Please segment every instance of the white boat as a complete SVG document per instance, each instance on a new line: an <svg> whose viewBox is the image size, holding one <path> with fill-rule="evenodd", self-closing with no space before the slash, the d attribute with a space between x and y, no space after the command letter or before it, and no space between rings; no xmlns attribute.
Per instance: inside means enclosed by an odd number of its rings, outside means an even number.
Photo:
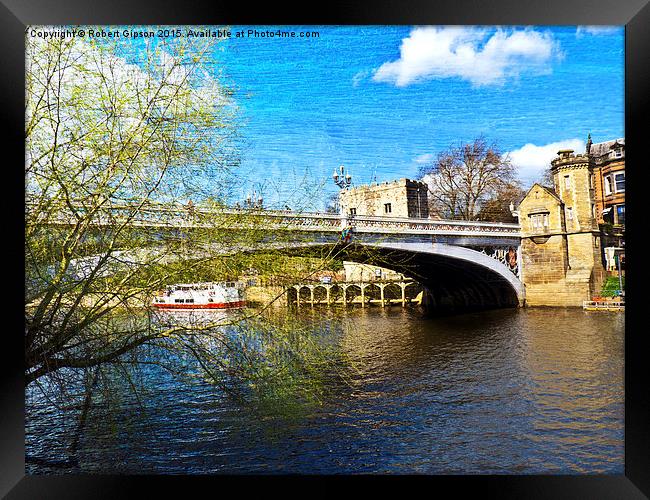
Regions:
<svg viewBox="0 0 650 500"><path fill-rule="evenodd" d="M243 297L243 285L238 282L208 282L204 283L182 284L171 285L166 291L154 297L152 304L155 308L171 310L176 309L216 309L239 308L246 306L246 302Z"/></svg>

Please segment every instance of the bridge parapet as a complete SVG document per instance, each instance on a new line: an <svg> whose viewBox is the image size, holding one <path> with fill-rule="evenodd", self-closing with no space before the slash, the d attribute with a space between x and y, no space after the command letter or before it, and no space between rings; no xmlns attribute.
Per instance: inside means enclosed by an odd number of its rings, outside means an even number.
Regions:
<svg viewBox="0 0 650 500"><path fill-rule="evenodd" d="M126 223L138 227L190 228L234 228L259 227L261 222L265 228L309 231L326 231L338 232L341 228L341 217L336 214L272 210L210 209L180 207L174 208L154 206L138 207L126 205L109 207L93 217L96 225L102 226ZM470 221L423 219L357 215L346 217L346 224L356 233L450 235L467 236L520 237L520 226L516 224ZM47 224L70 224L76 222L77 216L69 210L59 213L57 217L43 222Z"/></svg>

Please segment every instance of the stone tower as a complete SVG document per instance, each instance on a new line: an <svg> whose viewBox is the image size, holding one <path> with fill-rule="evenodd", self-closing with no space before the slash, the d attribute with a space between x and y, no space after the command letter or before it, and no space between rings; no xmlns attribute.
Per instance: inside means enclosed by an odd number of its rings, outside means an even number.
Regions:
<svg viewBox="0 0 650 500"><path fill-rule="evenodd" d="M592 294L599 292L604 276L602 265L599 228L596 220L592 170L587 153L575 155L572 150L562 150L558 152L558 157L551 162L551 170L554 180L555 190L564 204L564 210L568 255L568 267L567 278L572 277L584 279L589 278Z"/></svg>
<svg viewBox="0 0 650 500"><path fill-rule="evenodd" d="M584 300L589 300L600 292L605 273L602 265L599 228L594 217L594 200L592 180L592 170L588 155L573 154L573 150L561 150L551 164L554 186L552 190L535 183L519 205L519 217L522 233L523 280L526 287L526 303L530 305L557 305L580 306Z"/></svg>
<svg viewBox="0 0 650 500"><path fill-rule="evenodd" d="M427 198L428 194L428 185L422 182L403 178L395 181L361 186L342 190L339 195L339 201L345 215L359 215L393 217L428 218L429 214Z"/></svg>

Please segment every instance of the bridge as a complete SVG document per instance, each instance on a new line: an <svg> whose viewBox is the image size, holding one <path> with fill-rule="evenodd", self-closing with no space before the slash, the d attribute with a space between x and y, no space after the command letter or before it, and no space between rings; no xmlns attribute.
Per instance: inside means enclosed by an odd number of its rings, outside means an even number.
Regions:
<svg viewBox="0 0 650 500"><path fill-rule="evenodd" d="M122 205L112 207L92 216L92 224L99 227L108 227L123 224L135 227L181 231L197 229L240 230L252 229L268 231L269 236L261 246L303 255L320 248L336 246L340 257L356 262L378 265L395 270L420 282L428 291L425 297L425 305L444 310L501 307L523 305L525 298L525 289L522 282L521 235L519 225L503 223L368 216L362 215L342 217L337 214L254 209L204 208L180 205L175 207L151 205L145 206ZM77 215L68 210L41 222L47 225L73 225L85 209L76 206ZM222 253L260 251L260 245L253 248L222 248ZM350 232L349 240L342 239L342 228L348 228ZM276 241L272 235L283 231L284 237Z"/></svg>

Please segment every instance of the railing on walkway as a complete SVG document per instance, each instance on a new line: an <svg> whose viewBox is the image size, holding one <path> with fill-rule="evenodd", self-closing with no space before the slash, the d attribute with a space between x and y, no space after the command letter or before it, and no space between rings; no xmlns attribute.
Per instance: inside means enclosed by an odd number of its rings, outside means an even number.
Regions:
<svg viewBox="0 0 650 500"><path fill-rule="evenodd" d="M114 205L93 215L93 224L100 226L110 226L124 223L137 227L186 228L236 228L259 227L261 222L264 228L309 231L341 231L341 216L337 214L254 209L250 210L225 208L221 209L211 209L182 206L178 207L149 205L140 207L129 205ZM345 223L353 232L364 233L403 234L504 236L519 237L521 227L517 224L487 222L425 219L395 217L356 215L346 217ZM86 210L82 207L75 207L76 215L68 208L59 212L57 216L43 220L43 224L71 224L77 222L77 215L83 215Z"/></svg>

